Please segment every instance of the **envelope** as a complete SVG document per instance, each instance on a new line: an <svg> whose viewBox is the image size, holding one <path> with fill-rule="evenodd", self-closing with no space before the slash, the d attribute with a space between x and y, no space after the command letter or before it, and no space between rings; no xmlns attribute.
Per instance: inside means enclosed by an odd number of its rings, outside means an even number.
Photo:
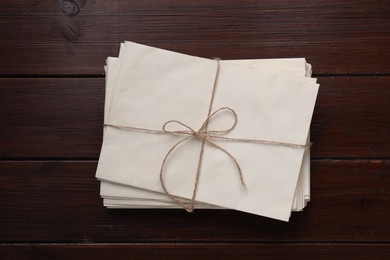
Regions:
<svg viewBox="0 0 390 260"><path fill-rule="evenodd" d="M126 42L120 62L111 104L108 110L107 124L157 130L170 120L179 120L194 129L199 128L207 117L218 63L215 61L172 52L128 42ZM219 150L209 146L205 146L200 179L196 201L234 209L287 221L290 214L305 149L286 146L224 140L212 140L234 155L242 169L247 189L243 189L235 166L231 159ZM229 133L228 138L236 139L267 140L300 144L306 144L311 118L318 89L318 84L291 76L243 67L232 64L221 63L219 77L214 99L211 105L213 111L223 106L232 108L238 114L238 125ZM102 149L96 176L103 181L128 185L157 192L163 192L159 178L161 163L169 150L184 137L167 134L154 134L149 132L106 127ZM197 167L199 151L202 144L199 140L192 139L176 149L169 159L164 176L169 192L173 195L187 199L191 199L195 177L194 173ZM225 113L209 123L210 129L223 129L233 122L231 115Z"/></svg>
<svg viewBox="0 0 390 260"><path fill-rule="evenodd" d="M166 208L169 203L169 208L177 208L181 206L174 202L163 193L154 192L129 186L101 181L101 195L104 200L104 206L111 208L142 208ZM271 69L277 72L298 77L311 76L311 65L307 64L305 59L301 58L288 59L268 59L246 60L239 60L223 61L242 66L259 69ZM310 199L310 157L309 150L307 150L304 157L294 198L294 202L292 207L292 211L301 211L307 204ZM106 85L105 118L107 118L109 104L111 100L111 95L115 78L118 72L118 58L108 57L107 61L106 72ZM216 209L220 207L208 204L196 202L195 208L211 208ZM119 200L117 204L115 200ZM311 142L308 139L307 143Z"/></svg>

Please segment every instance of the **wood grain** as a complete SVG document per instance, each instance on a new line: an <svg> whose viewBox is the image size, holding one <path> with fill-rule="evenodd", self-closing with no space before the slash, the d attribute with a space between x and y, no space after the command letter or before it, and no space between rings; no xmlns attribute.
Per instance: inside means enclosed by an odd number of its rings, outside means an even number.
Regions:
<svg viewBox="0 0 390 260"><path fill-rule="evenodd" d="M146 15L150 16L159 15L188 15L195 16L199 15L208 16L212 15L227 16L238 16L242 15L257 16L262 13L267 14L271 17L276 15L280 12L284 12L290 18L301 14L301 18L310 16L307 11L315 12L317 14L321 14L325 17L332 15L338 15L342 18L348 18L348 14L360 15L363 17L380 18L386 17L388 4L386 1L370 0L365 1L361 0L354 1L354 4L338 0L330 0L326 2L314 2L298 0L265 0L260 2L253 0L228 1L222 0L206 0L188 1L166 0L145 0L140 2L126 1L117 1L114 3L103 0L96 0L92 1L82 0L39 1L31 0L15 0L8 2L0 2L0 15L40 16L61 15L65 16L86 15L91 16L114 15L118 16L129 15Z"/></svg>
<svg viewBox="0 0 390 260"><path fill-rule="evenodd" d="M274 220L231 210L198 210L191 214L181 210L110 210L103 207L99 194L99 183L94 177L97 161L84 162L80 161L60 161L0 162L0 178L2 185L0 192L0 207L2 211L0 215L0 242L14 243L27 242L81 242L85 243L108 242L197 242L303 242L307 241L360 242L371 242L390 241L390 219L387 214L390 210L390 161L371 160L353 161L312 161L312 201L303 212L293 214L289 223Z"/></svg>
<svg viewBox="0 0 390 260"><path fill-rule="evenodd" d="M183 1L173 0L114 1L96 0L15 0L0 2L0 167L0 254L2 259L205 259L290 258L313 259L390 259L390 104L390 1L370 0L345 1L271 0L244 0L240 1L210 0ZM120 42L127 40L207 58L219 57L225 59L306 57L312 65L321 85L312 123L312 201L303 212L293 213L290 224L231 210L197 210L193 215L180 210L105 210L99 195L99 182L94 178L102 137L104 88L103 67L107 56L117 56Z"/></svg>
<svg viewBox="0 0 390 260"><path fill-rule="evenodd" d="M87 158L96 159L99 155L102 138L102 132L104 97L104 79L53 79L28 78L24 79L0 79L0 116L3 122L0 126L0 158ZM322 77L318 79L321 85L312 123L312 140L314 144L312 148L312 156L317 157L388 157L390 149L390 111L389 107L390 93L390 77L383 76L379 77Z"/></svg>
<svg viewBox="0 0 390 260"><path fill-rule="evenodd" d="M102 0L96 1L18 1L0 4L0 14L2 28L0 70L0 74L103 74L102 65L106 57L117 55L120 41L130 40L158 47L204 57L219 57L226 59L296 57L306 57L314 66L316 74L343 74L347 73L384 74L390 73L389 47L390 43L390 4L386 1L332 1L313 3L309 1L232 1L228 2L220 0L208 1L202 0L194 1L118 1L113 4Z"/></svg>
<svg viewBox="0 0 390 260"><path fill-rule="evenodd" d="M270 243L266 244L227 244L215 243L209 244L205 243L195 244L188 243L180 244L165 244L161 243L153 244L138 243L136 244L117 244L119 245L105 244L92 245L86 244L48 244L4 245L0 245L0 252L5 259L82 259L163 259L233 259L309 259L389 259L390 253L390 247L386 244L335 244L331 243L321 244L322 243L314 244L309 243L299 244L274 244Z"/></svg>
<svg viewBox="0 0 390 260"><path fill-rule="evenodd" d="M14 158L23 157L66 157L70 158L83 157L98 157L102 139L102 132L104 97L104 79L33 79L0 79L0 115L3 119L0 129L1 157L10 157Z"/></svg>

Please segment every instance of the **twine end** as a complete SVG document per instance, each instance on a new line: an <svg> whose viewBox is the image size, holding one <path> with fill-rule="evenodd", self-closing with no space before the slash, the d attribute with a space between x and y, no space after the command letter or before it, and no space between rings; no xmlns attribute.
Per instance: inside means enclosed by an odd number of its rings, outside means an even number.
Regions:
<svg viewBox="0 0 390 260"><path fill-rule="evenodd" d="M184 209L189 213L193 213L194 209L193 208L189 208L185 207Z"/></svg>

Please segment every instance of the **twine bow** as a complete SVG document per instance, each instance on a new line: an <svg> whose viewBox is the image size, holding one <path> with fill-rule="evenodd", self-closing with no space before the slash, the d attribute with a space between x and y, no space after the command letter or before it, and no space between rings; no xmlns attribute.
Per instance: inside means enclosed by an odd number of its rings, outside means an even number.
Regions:
<svg viewBox="0 0 390 260"><path fill-rule="evenodd" d="M212 141L210 140L213 138L217 138L218 133L220 135L226 134L230 132L234 129L237 124L237 116L236 112L232 109L228 107L222 107L211 114L204 122L198 131L196 131L189 126L177 120L170 120L165 123L162 128L163 131L168 134L175 134L188 135L188 136L179 141L169 150L164 158L161 168L160 173L160 181L163 189L167 196L168 196L174 201L181 206L188 212L192 212L194 208L195 200L197 189L199 183L199 179L201 172L202 161L204 152L204 143L208 144L226 154L234 163L237 169L240 179L242 185L245 189L246 187L242 172L239 164L234 156L226 150ZM180 200L173 196L167 189L164 180L164 169L169 156L178 146L191 138L194 138L202 141L202 144L197 167L196 174L196 179L194 187L190 205L188 206ZM208 124L213 117L224 110L231 112L234 118L233 125L227 129L219 130L208 130L207 128ZM177 124L189 130L167 130L167 126L170 124Z"/></svg>

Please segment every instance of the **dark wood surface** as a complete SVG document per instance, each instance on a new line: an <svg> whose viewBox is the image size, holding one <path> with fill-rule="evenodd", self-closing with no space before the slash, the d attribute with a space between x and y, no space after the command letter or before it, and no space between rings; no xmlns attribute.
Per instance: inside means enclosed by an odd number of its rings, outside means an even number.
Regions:
<svg viewBox="0 0 390 260"><path fill-rule="evenodd" d="M288 223L230 210L197 210L191 215L182 210L108 210L102 207L102 202L99 196L99 184L94 178L97 161L51 161L4 161L0 163L1 179L4 187L0 190L0 203L6 209L0 216L2 227L0 235L4 243L16 243L20 241L39 242L130 242L157 242L161 241L178 242L219 242L299 242L309 241L314 242L322 241L345 242L377 242L390 241L390 219L387 214L390 210L390 199L388 187L390 187L390 160L313 160L312 165L312 192L313 200L304 212L294 213Z"/></svg>
<svg viewBox="0 0 390 260"><path fill-rule="evenodd" d="M386 244L341 244L323 243L311 244L305 243L297 244L291 243L287 244L281 243L276 244L272 243L252 244L244 243L227 244L215 243L217 244L203 243L194 244L192 243L146 243L128 244L88 244L82 245L78 244L25 244L18 246L12 245L0 246L3 252L8 256L3 259L15 260L13 259L78 259L81 255L87 259L106 259L109 251L109 259L192 259L196 260L201 259L242 259L244 255L246 259L305 259L309 260L316 259L350 259L352 251L355 259L388 259L390 252L390 247Z"/></svg>
<svg viewBox="0 0 390 260"><path fill-rule="evenodd" d="M57 0L0 1L0 184L0 259L118 259L139 258L192 259L215 258L220 259L255 258L390 259L390 1L303 1L271 0L265 1L245 0L241 1L211 0L181 1L177 0L115 1ZM241 58L307 57L321 86L312 122L312 201L303 212L293 214L291 220L287 223L229 210L199 210L190 215L182 210L105 210L99 195L99 184L94 177L102 138L104 86L103 66L107 56L117 56L120 41L129 40L204 57Z"/></svg>

